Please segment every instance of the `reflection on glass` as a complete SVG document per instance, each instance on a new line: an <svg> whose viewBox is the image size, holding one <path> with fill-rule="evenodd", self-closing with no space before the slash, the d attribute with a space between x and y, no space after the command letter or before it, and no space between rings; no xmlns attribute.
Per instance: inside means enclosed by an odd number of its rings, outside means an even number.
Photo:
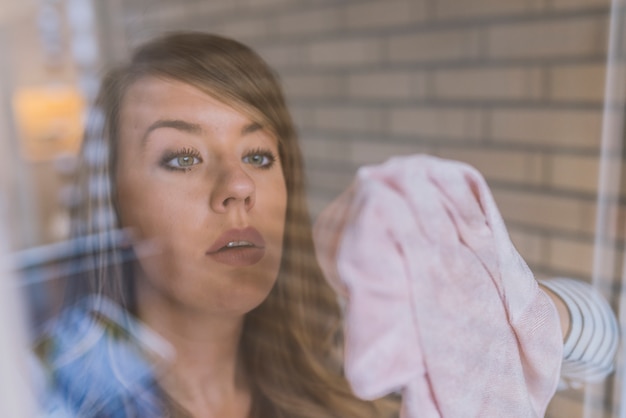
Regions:
<svg viewBox="0 0 626 418"><path fill-rule="evenodd" d="M617 328L592 290L570 283L564 291L551 277L570 277L590 283L615 306L620 306L623 239L622 104L620 34L624 28L620 2L590 0L429 2L309 4L305 2L191 1L183 5L175 2L43 0L30 10L26 1L1 7L0 20L10 69L0 68L6 118L12 114L14 125L0 121L3 136L16 140L0 144L6 161L0 173L8 191L9 233L17 267L29 304L30 333L35 344L42 410L62 416L126 416L195 415L217 406L206 399L232 400L242 409L220 415L310 416L368 416L398 409L397 395L375 404L355 399L342 376L340 310L313 256L300 157L292 123L271 73L244 49L184 50L160 50L155 42L106 77L100 90L101 62L126 61L127 46L174 28L195 28L226 33L250 43L279 70L301 138L310 186L307 192L315 215L349 184L357 168L395 155L422 152L469 162L485 175L515 244L560 311L568 363L560 376L571 386L557 393L546 417L622 416L623 366L607 378L613 355L591 359L601 369L594 384L578 386L592 376L577 364L591 352L581 347L615 347L619 331L595 339L595 331ZM199 328L220 331L220 347L230 346L219 370L231 391L199 393L200 372L213 355L201 356L189 336L200 336ZM247 315L242 321L200 322L186 329L180 311L193 315L215 306ZM80 157L75 156L85 106L97 98L97 107L89 112ZM250 271L245 280L212 281L221 271ZM578 325L595 311L607 313L593 330ZM205 66L211 77L189 70L192 63ZM41 62L33 59L35 46L44 50ZM203 211L219 214L210 221Z"/></svg>

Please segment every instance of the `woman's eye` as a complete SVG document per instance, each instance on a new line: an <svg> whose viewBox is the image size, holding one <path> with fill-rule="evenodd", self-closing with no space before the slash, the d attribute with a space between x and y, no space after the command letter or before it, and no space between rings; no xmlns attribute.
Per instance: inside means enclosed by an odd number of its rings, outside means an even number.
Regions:
<svg viewBox="0 0 626 418"><path fill-rule="evenodd" d="M178 168L178 167L183 168L192 166L198 163L199 163L199 161L197 157L192 156L188 155L183 155L185 156L179 156L175 158L174 158L170 161L170 165L171 165Z"/></svg>
<svg viewBox="0 0 626 418"><path fill-rule="evenodd" d="M272 153L268 151L255 151L243 157L242 161L245 163L250 164L256 167L261 168L270 168L276 159Z"/></svg>
<svg viewBox="0 0 626 418"><path fill-rule="evenodd" d="M183 152L179 152L165 156L162 161L162 164L165 168L175 170L188 170L192 167L200 163L201 161L200 157L194 152L185 151Z"/></svg>

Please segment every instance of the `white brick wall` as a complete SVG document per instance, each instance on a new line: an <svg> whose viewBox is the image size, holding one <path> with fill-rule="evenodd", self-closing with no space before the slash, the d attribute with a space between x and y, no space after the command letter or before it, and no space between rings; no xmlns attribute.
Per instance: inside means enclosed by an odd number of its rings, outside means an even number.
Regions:
<svg viewBox="0 0 626 418"><path fill-rule="evenodd" d="M587 192L591 194L596 193L598 186L598 175L600 166L597 157L593 156L561 155L555 155L550 158L551 167L550 170L550 184L553 188L577 192Z"/></svg>
<svg viewBox="0 0 626 418"><path fill-rule="evenodd" d="M494 142L502 142L526 145L553 147L573 148L597 150L600 144L602 116L601 110L583 110L508 109L504 110L494 110L491 115L491 136Z"/></svg>
<svg viewBox="0 0 626 418"><path fill-rule="evenodd" d="M357 67L370 64L376 64L382 60L382 41L377 38L369 38L359 39L326 40L314 42L310 45L309 50L310 63L314 66L319 67Z"/></svg>
<svg viewBox="0 0 626 418"><path fill-rule="evenodd" d="M359 2L346 6L346 27L350 29L359 29L381 27L390 27L398 25L405 25L426 19L426 0L393 0L389 1Z"/></svg>
<svg viewBox="0 0 626 418"><path fill-rule="evenodd" d="M510 15L523 14L530 11L536 11L540 9L541 1L520 0L516 1L488 0L471 0L467 1L447 0L436 0L434 4L436 18L443 19L454 19L483 18L487 16L500 15Z"/></svg>
<svg viewBox="0 0 626 418"><path fill-rule="evenodd" d="M389 130L391 134L430 138L439 138L452 139L464 141L471 141L481 137L482 132L481 115L481 111L472 109L441 107L443 108L418 106L416 107L394 109L391 114Z"/></svg>
<svg viewBox="0 0 626 418"><path fill-rule="evenodd" d="M609 7L611 0L552 0L548 3L551 8L558 10L572 10L599 7Z"/></svg>
<svg viewBox="0 0 626 418"><path fill-rule="evenodd" d="M414 34L391 36L388 42L388 61L394 63L417 62L440 62L460 60L469 60L478 58L480 53L479 40L479 32L473 29L471 30L441 30L430 32L421 32Z"/></svg>
<svg viewBox="0 0 626 418"><path fill-rule="evenodd" d="M606 66L602 63L596 64L568 65L561 65L552 67L549 72L549 90L548 94L550 98L559 101L580 102L590 102L601 103L604 97Z"/></svg>
<svg viewBox="0 0 626 418"><path fill-rule="evenodd" d="M338 30L342 24L342 15L340 11L334 8L328 8L328 9L300 11L278 16L274 22L277 33L281 36L306 35Z"/></svg>
<svg viewBox="0 0 626 418"><path fill-rule="evenodd" d="M525 151L513 152L494 149L482 149L475 147L471 148L445 148L440 150L438 154L446 158L462 161L466 162L479 170L488 181L499 182L510 184L541 186L544 182L546 176L545 171L544 157L538 152L527 152Z"/></svg>
<svg viewBox="0 0 626 418"><path fill-rule="evenodd" d="M377 72L359 73L349 75L347 81L348 96L352 99L359 100L380 100L399 99L422 98L426 95L426 81L424 73L417 73L413 71L375 71Z"/></svg>
<svg viewBox="0 0 626 418"><path fill-rule="evenodd" d="M511 23L496 25L488 29L488 56L495 59L512 58L557 58L587 56L600 55L605 53L607 48L606 17L601 18L594 16L561 21L550 20L537 22Z"/></svg>
<svg viewBox="0 0 626 418"><path fill-rule="evenodd" d="M550 194L539 194L528 191L515 191L506 189L494 188L494 195L503 213L505 220L535 227L548 229L557 232L577 233L583 231L587 224L586 209L585 204L572 197L555 196Z"/></svg>
<svg viewBox="0 0 626 418"><path fill-rule="evenodd" d="M565 239L553 238L549 240L548 248L550 265L564 272L571 272L574 274L579 274L582 272L590 276L592 272L593 251L594 247L592 242L584 241L575 241L571 239Z"/></svg>
<svg viewBox="0 0 626 418"><path fill-rule="evenodd" d="M433 76L433 93L435 97L443 99L465 99L476 100L483 99L506 100L537 99L541 97L542 81L542 72L536 68L482 68L458 69L446 69L435 72Z"/></svg>
<svg viewBox="0 0 626 418"><path fill-rule="evenodd" d="M343 78L339 76L331 74L294 74L281 77L282 84L286 94L291 99L304 99L321 98L332 99L343 96L344 85Z"/></svg>
<svg viewBox="0 0 626 418"><path fill-rule="evenodd" d="M251 17L236 20L226 23L208 24L204 30L222 34L222 35L234 38L248 41L257 38L267 36L270 30L269 22Z"/></svg>
<svg viewBox="0 0 626 418"><path fill-rule="evenodd" d="M378 133L382 132L384 123L384 117L381 111L365 107L349 107L341 106L326 106L316 109L315 116L316 126L323 130L356 133Z"/></svg>

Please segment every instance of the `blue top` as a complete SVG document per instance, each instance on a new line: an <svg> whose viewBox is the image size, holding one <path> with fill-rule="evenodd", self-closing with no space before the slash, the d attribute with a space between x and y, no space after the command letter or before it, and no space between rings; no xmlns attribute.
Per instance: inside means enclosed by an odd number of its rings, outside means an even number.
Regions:
<svg viewBox="0 0 626 418"><path fill-rule="evenodd" d="M41 416L48 418L126 418L130 417L157 418L174 416L166 402L167 397L157 384L156 375L173 356L173 349L163 340L114 303L101 297L90 297L67 309L48 328L43 338L38 341L35 348L44 381L40 388Z"/></svg>

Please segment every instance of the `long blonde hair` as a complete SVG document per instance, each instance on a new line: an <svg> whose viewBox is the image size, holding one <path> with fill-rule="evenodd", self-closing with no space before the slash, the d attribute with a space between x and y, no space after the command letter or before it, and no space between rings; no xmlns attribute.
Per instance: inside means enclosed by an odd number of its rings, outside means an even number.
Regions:
<svg viewBox="0 0 626 418"><path fill-rule="evenodd" d="M71 301L88 294L103 294L132 312L134 305L132 269L123 268L124 250L115 249L106 233L119 227L116 212L115 194L119 111L121 102L128 87L142 77L153 76L186 82L270 128L279 140L279 152L288 194L283 256L276 284L266 300L246 316L241 343L241 353L253 392L253 415L267 417L372 417L381 415L374 403L360 400L353 395L341 370L341 363L335 354L340 334L340 310L334 293L325 280L315 259L310 220L306 203L302 157L295 130L276 76L262 59L248 47L235 41L214 35L198 33L174 33L154 40L138 48L129 63L110 72L104 79L83 148L83 177L79 183L85 200L74 214L74 234L100 237L94 243L91 274L87 279L73 285Z"/></svg>

